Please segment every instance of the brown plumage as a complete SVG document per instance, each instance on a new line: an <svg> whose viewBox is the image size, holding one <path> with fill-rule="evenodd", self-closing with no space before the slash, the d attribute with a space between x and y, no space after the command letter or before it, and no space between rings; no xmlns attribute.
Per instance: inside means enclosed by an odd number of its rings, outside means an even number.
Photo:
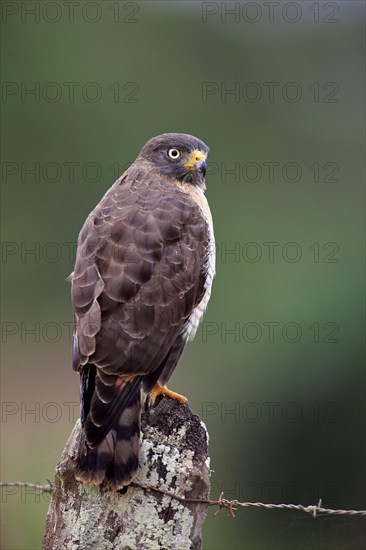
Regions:
<svg viewBox="0 0 366 550"><path fill-rule="evenodd" d="M133 164L111 187L88 217L79 235L76 261L72 279L72 300L74 312L73 366L81 375L81 415L83 437L77 462L77 479L90 484L106 484L116 490L128 484L136 474L138 467L139 441L141 407L156 383L165 386L180 357L187 340L193 337L209 299L214 271L214 243L211 217L207 202L204 196L207 146L197 138L183 134L165 134L149 140Z"/></svg>

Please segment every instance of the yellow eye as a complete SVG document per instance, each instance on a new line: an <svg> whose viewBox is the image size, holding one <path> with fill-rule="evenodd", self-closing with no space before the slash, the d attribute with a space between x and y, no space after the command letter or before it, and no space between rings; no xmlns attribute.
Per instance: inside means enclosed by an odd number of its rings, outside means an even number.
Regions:
<svg viewBox="0 0 366 550"><path fill-rule="evenodd" d="M174 148L170 148L168 152L168 155L170 159L174 160L178 159L181 155L181 153L178 149Z"/></svg>

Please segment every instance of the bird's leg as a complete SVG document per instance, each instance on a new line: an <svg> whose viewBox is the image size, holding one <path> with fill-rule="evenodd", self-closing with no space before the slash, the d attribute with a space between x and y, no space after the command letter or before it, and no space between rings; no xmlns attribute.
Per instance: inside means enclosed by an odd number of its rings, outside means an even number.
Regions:
<svg viewBox="0 0 366 550"><path fill-rule="evenodd" d="M174 392L170 390L165 386L160 386L157 382L149 395L149 399L151 406L153 406L157 397L160 395L166 396L172 399L174 399L178 400L181 404L185 405L189 403L186 397L178 393Z"/></svg>

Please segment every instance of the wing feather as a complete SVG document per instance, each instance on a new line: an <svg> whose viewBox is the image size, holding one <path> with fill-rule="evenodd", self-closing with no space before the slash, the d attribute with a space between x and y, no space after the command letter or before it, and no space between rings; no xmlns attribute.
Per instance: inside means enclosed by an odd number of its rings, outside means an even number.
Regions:
<svg viewBox="0 0 366 550"><path fill-rule="evenodd" d="M146 168L133 165L124 178L118 180L87 219L79 235L76 263L72 281L72 297L75 319L73 367L81 370L87 362L97 367L95 392L89 407L88 440L91 444L101 440L101 434L106 434L113 418L123 410L123 394L133 382L127 382L125 391L110 381L132 376L141 382L143 376L153 381L164 361L172 371L184 347L182 331L189 316L202 298L205 288L207 253L210 245L208 224L199 207L190 195Z"/></svg>

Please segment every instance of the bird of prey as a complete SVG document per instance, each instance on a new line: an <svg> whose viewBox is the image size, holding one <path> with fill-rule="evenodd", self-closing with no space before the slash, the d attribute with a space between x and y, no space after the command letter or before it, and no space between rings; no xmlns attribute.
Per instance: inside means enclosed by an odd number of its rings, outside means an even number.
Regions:
<svg viewBox="0 0 366 550"><path fill-rule="evenodd" d="M168 133L156 137L147 142L134 162L107 192L86 220L79 234L75 267L71 276L74 319L73 350L73 368L80 373L80 388L82 436L76 464L76 478L86 484L107 486L116 491L130 483L136 475L138 467L141 410L145 403L153 404L157 396L161 394L185 402L186 398L169 390L166 385L175 368L187 341L193 338L209 301L215 269L215 247L211 214L205 195L206 158L210 149L199 139L188 134Z"/></svg>

